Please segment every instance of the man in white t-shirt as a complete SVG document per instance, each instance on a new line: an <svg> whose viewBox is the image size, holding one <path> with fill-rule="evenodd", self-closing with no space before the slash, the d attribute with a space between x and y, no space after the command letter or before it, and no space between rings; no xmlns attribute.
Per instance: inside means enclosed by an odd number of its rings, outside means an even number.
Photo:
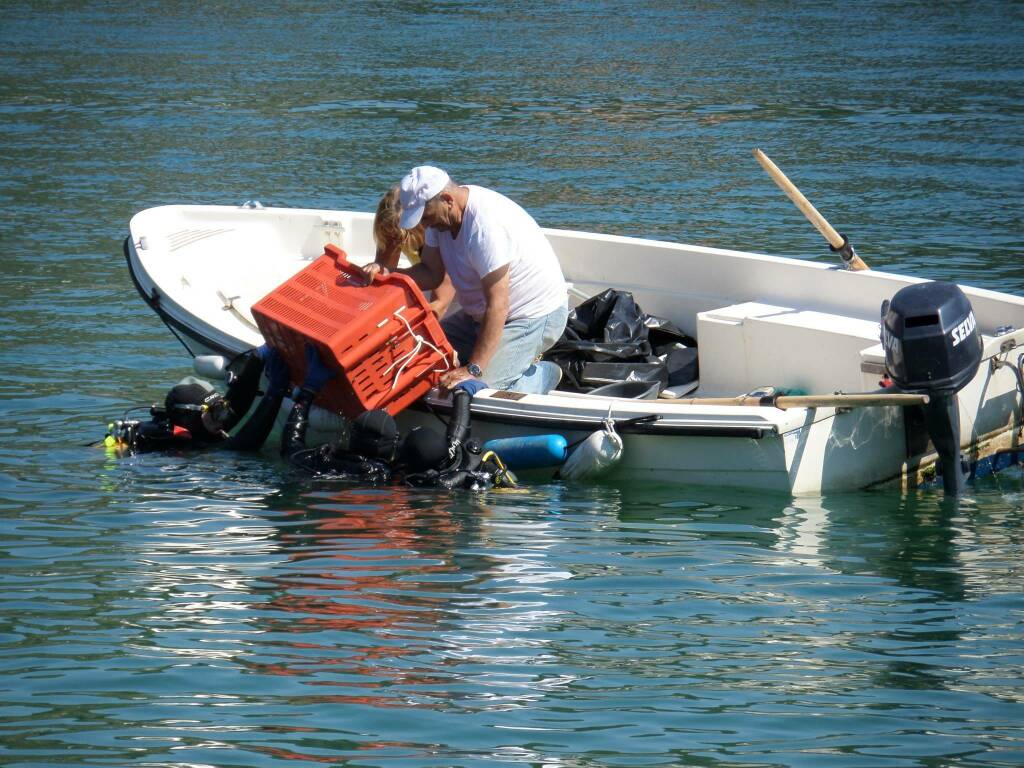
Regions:
<svg viewBox="0 0 1024 768"><path fill-rule="evenodd" d="M422 221L427 228L420 263L404 270L423 291L436 289L448 274L462 309L441 322L447 336L459 355L460 367L443 374L441 384L450 388L464 379L478 378L497 389L512 389L537 357L553 345L563 333L568 315L566 285L556 255L534 219L516 203L495 191L477 186L455 184L443 170L429 166L418 166L403 178L400 186L401 228L410 229ZM378 264L365 267L367 275L386 271Z"/></svg>

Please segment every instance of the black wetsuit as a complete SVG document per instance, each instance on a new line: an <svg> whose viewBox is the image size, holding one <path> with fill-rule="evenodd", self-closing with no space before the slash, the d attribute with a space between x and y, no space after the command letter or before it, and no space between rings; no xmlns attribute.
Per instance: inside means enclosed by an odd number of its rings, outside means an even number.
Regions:
<svg viewBox="0 0 1024 768"><path fill-rule="evenodd" d="M493 455L482 458L479 444L469 439L470 431L470 402L472 395L459 388L453 395L453 410L446 437L447 455L433 467L416 472L407 472L403 478L406 484L417 487L482 489L514 484L514 478ZM382 484L392 482L396 474L388 462L345 451L339 445L328 444L306 449L305 440L309 418L308 414L316 393L303 388L298 394L282 435L281 453L294 464L315 473L363 483Z"/></svg>
<svg viewBox="0 0 1024 768"><path fill-rule="evenodd" d="M404 478L406 484L415 487L430 487L434 488L480 490L501 486L515 486L515 478L493 453L483 454L480 444L470 438L470 393L457 389L453 395L453 409L446 436L447 456L433 467L407 473Z"/></svg>
<svg viewBox="0 0 1024 768"><path fill-rule="evenodd" d="M285 393L286 386L270 386L255 411L236 433L227 435L246 415L259 393L259 385L264 366L258 355L251 351L238 356L229 367L229 384L224 397L228 404L226 419L221 422L221 434L195 428L190 430L174 424L166 409L155 406L151 409L152 419L144 422L138 421L115 422L114 436L117 444L134 452L145 452L175 450L194 450L217 446L232 450L253 451L261 447L272 428Z"/></svg>
<svg viewBox="0 0 1024 768"><path fill-rule="evenodd" d="M293 464L314 473L371 484L389 483L392 479L392 469L387 462L343 450L339 445L327 443L311 448L306 448L305 439L309 423L309 410L316 395L315 391L303 387L295 396L294 403L282 433L281 452Z"/></svg>
<svg viewBox="0 0 1024 768"><path fill-rule="evenodd" d="M190 450L217 447L243 451L259 451L272 429L288 386L281 382L271 384L253 413L237 432L226 436L244 417L259 393L259 381L265 365L254 351L242 354L231 363L229 384L224 397L229 406L227 418L221 422L222 434L198 427L189 430L174 424L166 409L154 407L151 421L115 422L117 443L135 452ZM453 410L446 436L435 435L437 440L443 440L446 448L433 466L405 472L404 481L416 487L481 489L514 484L514 478L493 455L482 456L479 444L470 439L470 393L458 388L453 395ZM318 391L304 386L294 396L294 403L282 433L280 451L292 464L314 473L365 484L387 484L396 479L391 456L386 460L360 455L331 442L307 449L305 442L309 424L309 411Z"/></svg>

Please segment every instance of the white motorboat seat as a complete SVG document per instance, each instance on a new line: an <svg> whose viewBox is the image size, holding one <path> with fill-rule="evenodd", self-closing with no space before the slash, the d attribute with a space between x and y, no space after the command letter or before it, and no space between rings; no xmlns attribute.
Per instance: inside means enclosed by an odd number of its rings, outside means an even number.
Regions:
<svg viewBox="0 0 1024 768"><path fill-rule="evenodd" d="M738 394L768 385L802 390L816 394L838 391L855 392L865 390L865 375L862 371L862 351L878 345L880 329L878 321L827 313L750 302L698 314L697 319L702 394Z"/></svg>
<svg viewBox="0 0 1024 768"><path fill-rule="evenodd" d="M660 382L634 381L619 381L598 387L586 393L591 396L629 398L627 399L657 399L660 389Z"/></svg>

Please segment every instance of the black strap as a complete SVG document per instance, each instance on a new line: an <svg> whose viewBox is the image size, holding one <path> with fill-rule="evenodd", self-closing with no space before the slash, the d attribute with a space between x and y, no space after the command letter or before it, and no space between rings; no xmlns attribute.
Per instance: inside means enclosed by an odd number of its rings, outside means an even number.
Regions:
<svg viewBox="0 0 1024 768"><path fill-rule="evenodd" d="M829 247L831 251L838 254L844 263L849 263L856 255L856 254L846 235L842 233L839 233L843 240L842 245L838 247L834 246L830 243Z"/></svg>

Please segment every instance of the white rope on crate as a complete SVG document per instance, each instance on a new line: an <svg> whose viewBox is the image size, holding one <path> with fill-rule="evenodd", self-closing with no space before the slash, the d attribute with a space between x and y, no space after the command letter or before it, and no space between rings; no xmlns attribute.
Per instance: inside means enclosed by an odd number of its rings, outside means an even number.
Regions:
<svg viewBox="0 0 1024 768"><path fill-rule="evenodd" d="M443 372L452 369L452 363L448 360L447 355L430 342L414 331L410 323L401 313L407 307L403 307L392 314L404 323L410 336L416 341L415 345L408 353L397 359L384 371L385 375L397 366L399 366L390 389L395 389L400 378L406 367L416 356L424 346L428 347L440 356L446 367L442 369L434 367L433 372Z"/></svg>

